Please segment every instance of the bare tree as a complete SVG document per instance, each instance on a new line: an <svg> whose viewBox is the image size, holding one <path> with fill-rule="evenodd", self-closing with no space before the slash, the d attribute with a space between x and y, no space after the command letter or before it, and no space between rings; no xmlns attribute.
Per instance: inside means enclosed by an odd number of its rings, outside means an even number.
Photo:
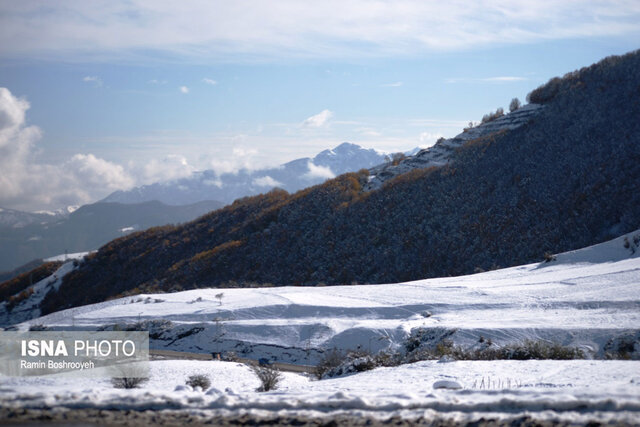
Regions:
<svg viewBox="0 0 640 427"><path fill-rule="evenodd" d="M266 366L253 366L251 368L261 382L261 386L256 390L259 392L264 392L276 389L278 385L282 378L281 372L276 369Z"/></svg>
<svg viewBox="0 0 640 427"><path fill-rule="evenodd" d="M114 388L129 389L137 388L144 383L148 381L148 378L142 377L115 377L111 380Z"/></svg>
<svg viewBox="0 0 640 427"><path fill-rule="evenodd" d="M517 110L521 107L521 103L519 99L516 97L511 100L509 107L509 111L512 112L516 111Z"/></svg>
<svg viewBox="0 0 640 427"><path fill-rule="evenodd" d="M224 295L224 293L220 293L215 295L215 298L218 299L220 307L222 304L222 299Z"/></svg>

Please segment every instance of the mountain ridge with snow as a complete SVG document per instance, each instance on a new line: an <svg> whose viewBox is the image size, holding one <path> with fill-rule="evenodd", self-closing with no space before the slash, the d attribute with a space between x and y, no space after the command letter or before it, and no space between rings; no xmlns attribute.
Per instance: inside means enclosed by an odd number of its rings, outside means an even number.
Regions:
<svg viewBox="0 0 640 427"><path fill-rule="evenodd" d="M379 165L370 169L369 181L365 186L365 192L380 188L386 182L398 176L416 169L422 169L446 165L451 159L455 150L459 148L467 142L501 132L517 129L532 120L541 111L542 105L536 104L527 104L514 111L490 121L466 129L461 133L452 138L438 140L434 146L420 150L414 154L403 158L396 162L390 162Z"/></svg>
<svg viewBox="0 0 640 427"><path fill-rule="evenodd" d="M239 198L264 193L276 187L292 192L317 184L341 174L375 166L386 161L386 154L374 149L366 149L351 143L345 142L332 149L325 149L312 158L302 158L293 160L276 167L257 170L249 170L243 169L234 173L225 173L219 174L212 170L201 171L184 178L141 186L125 191L119 190L106 197L102 202L136 203L153 200L158 200L171 205L187 204L203 200L218 200L228 204Z"/></svg>

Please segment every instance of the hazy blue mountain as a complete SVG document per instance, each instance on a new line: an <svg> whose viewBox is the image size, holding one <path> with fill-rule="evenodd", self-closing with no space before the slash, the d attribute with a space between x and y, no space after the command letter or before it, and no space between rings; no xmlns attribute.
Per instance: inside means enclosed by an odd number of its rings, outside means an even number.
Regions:
<svg viewBox="0 0 640 427"><path fill-rule="evenodd" d="M105 198L102 202L135 203L156 200L172 205L180 205L206 200L218 200L228 204L237 198L264 193L276 187L292 192L323 182L337 175L375 166L385 162L386 154L373 149L366 149L354 144L345 142L331 150L324 150L312 158L302 158L294 160L277 167L252 171L242 170L237 173L226 173L218 175L214 170L201 171L185 178L142 186L126 191L117 191Z"/></svg>
<svg viewBox="0 0 640 427"><path fill-rule="evenodd" d="M214 201L207 201L184 206L171 206L155 201L136 204L100 203L83 206L69 214L42 214L3 209L0 213L0 271L9 270L33 260L53 256L67 252L72 253L97 249L106 242L134 231L139 231L154 226L181 223L194 219L210 211L221 207L222 203Z"/></svg>
<svg viewBox="0 0 640 427"><path fill-rule="evenodd" d="M55 222L67 217L73 210L73 208L66 210L61 210L53 212L28 212L10 209L0 208L0 227L8 227L19 228L34 224L42 224Z"/></svg>

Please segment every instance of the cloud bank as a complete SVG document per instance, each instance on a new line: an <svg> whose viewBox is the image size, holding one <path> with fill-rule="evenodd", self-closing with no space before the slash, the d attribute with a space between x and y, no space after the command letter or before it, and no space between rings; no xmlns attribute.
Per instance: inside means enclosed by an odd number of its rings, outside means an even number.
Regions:
<svg viewBox="0 0 640 427"><path fill-rule="evenodd" d="M255 185L261 187L270 187L268 188L282 186L282 183L281 183L270 176L268 175L262 177L256 178L252 181L253 185Z"/></svg>
<svg viewBox="0 0 640 427"><path fill-rule="evenodd" d="M313 162L309 161L307 165L308 167L308 172L304 176L305 178L310 179L314 179L318 178L329 179L334 178L336 175L332 172L330 168L314 164Z"/></svg>
<svg viewBox="0 0 640 427"><path fill-rule="evenodd" d="M33 0L0 3L0 55L53 57L66 56L85 60L117 57L128 60L147 60L152 52L162 53L165 59L170 56L210 60L236 58L261 60L287 57L322 58L383 57L447 50L466 50L494 44L516 44L559 39L639 34L640 2L633 0L565 0L515 0L508 2L495 0L438 2L417 0L326 0L322 2L240 0L231 2L223 0L190 2L188 7L179 2L164 0L98 0L90 2L67 0Z"/></svg>
<svg viewBox="0 0 640 427"><path fill-rule="evenodd" d="M93 201L97 195L105 195L114 190L132 186L134 182L121 166L96 157L91 154L77 154L62 164L56 165L40 163L35 154L36 144L42 133L38 127L26 125L26 113L30 106L26 99L16 98L7 88L0 88L0 205L19 209L32 210L48 207L60 207Z"/></svg>

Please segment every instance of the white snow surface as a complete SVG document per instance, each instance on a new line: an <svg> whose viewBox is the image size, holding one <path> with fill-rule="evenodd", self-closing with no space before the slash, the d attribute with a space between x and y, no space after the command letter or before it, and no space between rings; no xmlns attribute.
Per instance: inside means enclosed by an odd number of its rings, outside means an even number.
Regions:
<svg viewBox="0 0 640 427"><path fill-rule="evenodd" d="M61 261L80 260L85 256L89 254L91 252L84 251L86 252L69 253L65 254L61 254L44 259L45 262Z"/></svg>
<svg viewBox="0 0 640 427"><path fill-rule="evenodd" d="M200 289L171 294L141 295L58 312L17 325L18 329L27 329L31 325L44 325L53 329L94 329L116 324L124 326L160 320L171 322L150 327L160 337L151 341L151 348L205 353L231 350L250 358L268 357L290 363L315 364L328 348L378 350L391 347L399 350L414 327L445 333L456 343L470 348L477 345L481 335L498 345L530 339L541 339L579 347L590 357L602 359L613 338L640 336L640 251L633 239L640 241L640 230L599 245L558 255L554 260L466 276L423 280L399 284L328 287L293 287L246 289ZM281 411L308 414L325 414L343 411L386 416L397 413L405 417L444 414L461 420L489 414L503 417L527 413L543 418L567 418L575 422L612 419L640 423L640 360L577 360L569 361L427 361L320 381L288 372L281 387L275 392L256 393L257 381L247 367L228 362L200 361L151 361L151 381L140 390L113 390L107 380L100 382L45 378L3 379L0 394L0 405L29 406L112 407L138 409L188 408L205 411ZM179 387L190 374L208 373L216 390L206 393ZM436 386L460 384L459 390ZM634 359L640 350L636 342Z"/></svg>
<svg viewBox="0 0 640 427"><path fill-rule="evenodd" d="M4 378L0 392L0 404L5 407L32 408L64 407L78 409L86 408L136 410L185 410L212 413L246 412L261 415L271 413L321 416L342 413L380 417L399 415L405 417L434 416L449 417L459 420L477 419L481 416L510 417L527 414L543 419L564 419L576 422L590 420L640 422L640 361L581 361L518 361L478 362L460 361L444 364L428 361L391 368L381 368L351 376L319 381L298 374L286 373L278 389L267 393L256 393L259 382L247 366L235 363L214 361L151 361L150 380L139 389L127 390L114 389L108 380L34 377L28 378ZM193 374L205 374L211 379L212 387L208 390L193 390L184 383ZM443 383L458 384L460 389L436 388Z"/></svg>

